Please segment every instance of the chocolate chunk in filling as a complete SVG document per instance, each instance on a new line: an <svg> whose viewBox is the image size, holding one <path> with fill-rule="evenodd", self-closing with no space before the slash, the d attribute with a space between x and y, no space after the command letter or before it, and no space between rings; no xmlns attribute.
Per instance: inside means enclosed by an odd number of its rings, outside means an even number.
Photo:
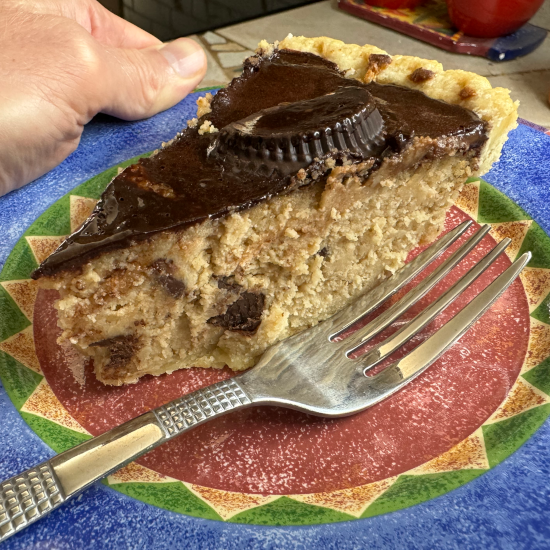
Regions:
<svg viewBox="0 0 550 550"><path fill-rule="evenodd" d="M98 341L90 344L91 347L104 347L109 348L110 359L108 365L111 368L117 369L126 366L135 353L139 350L139 339L133 335L121 335L114 337Z"/></svg>
<svg viewBox="0 0 550 550"><path fill-rule="evenodd" d="M240 331L252 333L258 328L261 322L261 316L264 308L265 296L260 293L244 292L239 299L229 306L225 313L208 319L207 323L232 331Z"/></svg>
<svg viewBox="0 0 550 550"><path fill-rule="evenodd" d="M180 280L174 277L173 274L174 270L173 263L164 259L159 259L154 262L151 267L157 281L173 298L177 299L182 297L185 293L185 284Z"/></svg>

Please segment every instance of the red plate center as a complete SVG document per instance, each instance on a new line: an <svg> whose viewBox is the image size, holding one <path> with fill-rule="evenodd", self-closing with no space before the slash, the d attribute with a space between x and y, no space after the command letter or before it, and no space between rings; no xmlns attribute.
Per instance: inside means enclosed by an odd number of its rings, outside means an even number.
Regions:
<svg viewBox="0 0 550 550"><path fill-rule="evenodd" d="M445 452L476 430L496 409L503 400L519 374L527 348L529 333L529 309L519 278L469 332L422 375L401 391L379 404L350 418L327 420L276 407L260 407L242 410L210 422L167 443L145 455L137 462L158 472L186 482L229 491L280 495L331 491L366 484L405 472ZM54 305L56 291L40 291L35 307L34 328L37 353L43 372L53 391L74 418L93 435L97 435L131 418L187 393L232 376L230 370L184 369L161 377L145 377L137 384L124 387L106 387L97 381L88 364L85 385L81 387L70 370L69 359L56 342L59 333ZM503 254L476 283L407 346L405 351L409 351L433 333L511 263ZM496 244L488 235L477 248L442 282L401 319L409 320L449 287ZM451 228L469 217L454 206L447 215L447 227ZM457 243L421 276L426 276L457 247ZM371 345L386 337L400 326L400 321L373 341ZM402 291L388 305L400 297Z"/></svg>

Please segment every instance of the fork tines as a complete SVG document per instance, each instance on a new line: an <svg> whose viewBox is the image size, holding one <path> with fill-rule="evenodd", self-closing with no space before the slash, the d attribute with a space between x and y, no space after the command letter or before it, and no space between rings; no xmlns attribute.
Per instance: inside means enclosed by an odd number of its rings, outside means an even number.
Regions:
<svg viewBox="0 0 550 550"><path fill-rule="evenodd" d="M420 273L432 262L453 244L470 226L472 222L464 222L449 232L384 283L363 297L342 314L350 318L341 329L331 335L329 339L341 347L348 358L356 353L369 341L389 326L422 298L477 246L490 230L489 224L482 226L430 274L398 301L366 325L349 336L342 339L342 335L355 324L379 306ZM397 331L363 355L352 359L360 362L366 373L406 343L427 326L472 284L479 277L486 271L505 250L512 240L505 238L471 268L450 288L420 313L406 323ZM522 257L522 266L514 277L519 273L528 260Z"/></svg>

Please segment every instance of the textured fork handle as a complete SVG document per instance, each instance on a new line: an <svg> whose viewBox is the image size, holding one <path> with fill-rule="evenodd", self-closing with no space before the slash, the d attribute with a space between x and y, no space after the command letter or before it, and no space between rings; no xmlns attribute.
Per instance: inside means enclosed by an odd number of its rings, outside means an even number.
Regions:
<svg viewBox="0 0 550 550"><path fill-rule="evenodd" d="M221 415L252 403L250 398L235 379L217 383L175 400L66 451L41 464L5 481L0 484L0 542L34 522L95 482L107 476L156 446L196 426Z"/></svg>
<svg viewBox="0 0 550 550"><path fill-rule="evenodd" d="M173 401L152 411L165 432L166 440L218 415L225 413L242 406L251 404L251 400L236 380L233 379L217 383Z"/></svg>
<svg viewBox="0 0 550 550"><path fill-rule="evenodd" d="M0 484L0 542L23 528L61 505L65 500L64 494L49 462L45 462L41 464L7 480Z"/></svg>

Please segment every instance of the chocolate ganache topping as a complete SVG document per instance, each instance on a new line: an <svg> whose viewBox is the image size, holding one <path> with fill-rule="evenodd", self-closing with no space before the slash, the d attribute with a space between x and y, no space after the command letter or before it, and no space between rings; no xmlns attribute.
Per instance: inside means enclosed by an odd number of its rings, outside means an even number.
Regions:
<svg viewBox="0 0 550 550"><path fill-rule="evenodd" d="M245 61L243 74L217 93L211 103L211 112L204 116L196 127L184 130L175 141L152 157L141 159L114 178L105 191L89 219L33 272L33 278L53 274L61 270L77 268L90 259L108 250L122 247L160 231L184 227L250 207L269 198L312 182L314 178L295 178L298 170L324 166L323 161L331 157L338 162L344 155L354 163L374 158L372 170L376 170L385 158L400 155L416 137L426 136L435 140L455 138L463 151L480 148L487 139L486 124L472 111L430 98L418 91L395 85L366 84L345 77L334 63L313 54L280 49L268 57L255 57ZM198 129L205 118L221 131L201 135Z"/></svg>

